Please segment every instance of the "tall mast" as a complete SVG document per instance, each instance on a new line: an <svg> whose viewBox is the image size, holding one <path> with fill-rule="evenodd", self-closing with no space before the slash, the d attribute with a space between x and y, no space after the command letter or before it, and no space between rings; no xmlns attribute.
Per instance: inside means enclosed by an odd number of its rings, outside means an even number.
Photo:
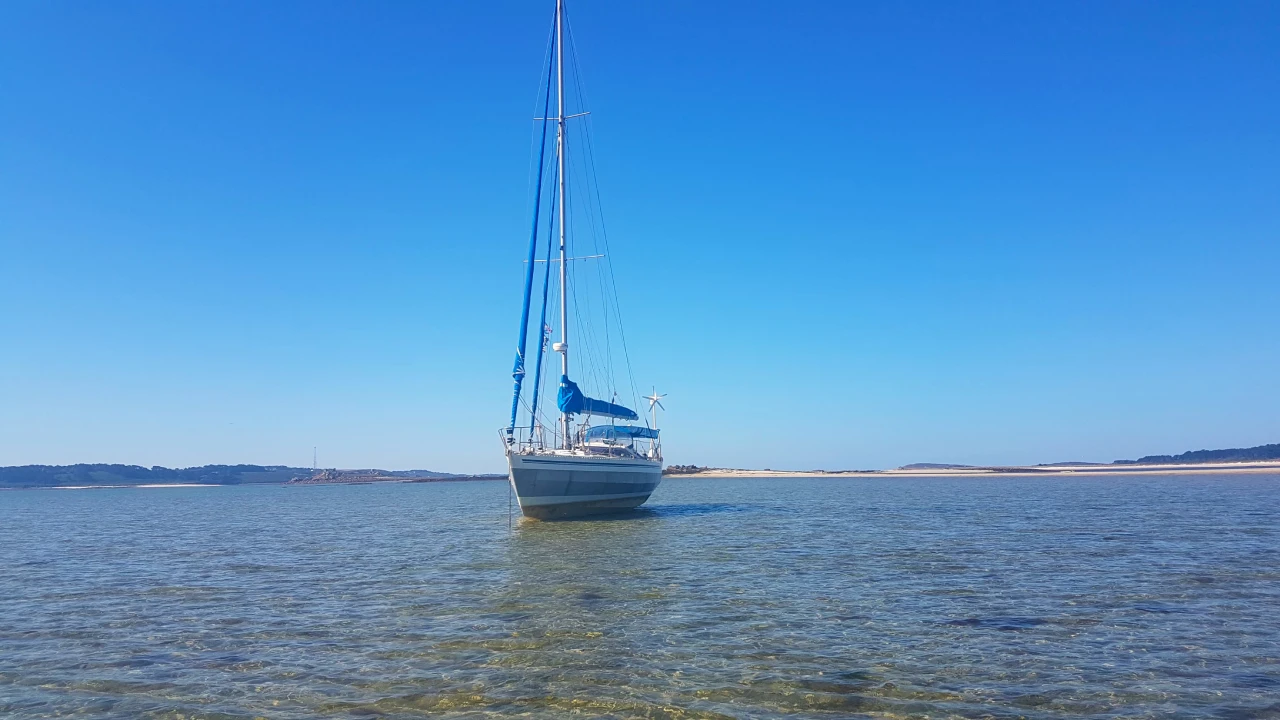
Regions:
<svg viewBox="0 0 1280 720"><path fill-rule="evenodd" d="M565 170L566 160L564 89L563 46L563 0L557 0L556 13L557 87L558 92L557 135L559 229L560 277L560 351L562 355L562 376L567 378L569 369L567 331L567 286ZM571 445L569 434L569 417L567 413L561 412L561 428L564 448L568 449Z"/></svg>

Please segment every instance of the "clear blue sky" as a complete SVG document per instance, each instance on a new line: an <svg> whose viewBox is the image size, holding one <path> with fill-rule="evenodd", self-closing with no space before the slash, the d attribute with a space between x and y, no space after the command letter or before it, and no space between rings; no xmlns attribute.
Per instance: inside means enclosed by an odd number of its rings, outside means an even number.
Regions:
<svg viewBox="0 0 1280 720"><path fill-rule="evenodd" d="M668 462L775 468L874 468L913 462L1010 463L1114 458L1280 441L1280 4L1269 2L576 2L570 6L591 102L600 184L637 384L669 393L663 424ZM16 2L0 3L0 463L309 463L316 444L322 466L502 471L496 428L505 424L525 244L530 120L551 12L551 2Z"/></svg>

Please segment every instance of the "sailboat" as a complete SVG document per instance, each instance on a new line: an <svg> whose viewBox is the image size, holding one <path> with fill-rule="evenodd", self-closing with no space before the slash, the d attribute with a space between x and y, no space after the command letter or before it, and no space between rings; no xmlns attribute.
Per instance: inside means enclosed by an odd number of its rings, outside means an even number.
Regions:
<svg viewBox="0 0 1280 720"><path fill-rule="evenodd" d="M575 339L575 355L598 389L608 390L613 383L610 362L599 360L621 342L625 357L625 336L590 345L588 337L599 325L581 317L595 307L582 301L572 268L574 261L608 263L607 252L573 258L568 252L576 233L566 214L572 205L566 195L570 121L584 120L588 112L566 113L565 53L566 27L564 0L557 0L542 105L537 171L532 226L525 268L523 302L513 376L514 390L509 424L500 431L509 469L509 481L524 516L547 520L625 511L645 503L661 481L663 460L657 423L658 395L649 396L652 424L635 411L617 403L617 388L609 401L592 398L571 378L570 327L583 331ZM541 321L535 329L534 380L527 397L523 394L536 266L540 263L543 269ZM555 365L558 356L560 376L554 399L558 417L545 416L546 403L540 404L543 365ZM558 328L553 329L547 319L553 265L558 273ZM550 175L552 182L548 200L550 220L545 233L540 233L539 218L543 197L543 178ZM553 162L545 162L549 127L555 126ZM597 272L606 301L613 274ZM603 313L605 324L618 319L618 311ZM556 331L559 337L546 353L547 343ZM551 114L552 86L555 90L555 112ZM539 260L537 251L545 244L546 256Z"/></svg>

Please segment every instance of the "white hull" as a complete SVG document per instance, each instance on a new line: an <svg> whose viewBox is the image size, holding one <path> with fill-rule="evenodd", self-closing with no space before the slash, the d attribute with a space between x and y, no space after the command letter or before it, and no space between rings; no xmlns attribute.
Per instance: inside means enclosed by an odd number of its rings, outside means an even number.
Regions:
<svg viewBox="0 0 1280 720"><path fill-rule="evenodd" d="M541 519L555 519L622 511L642 505L661 481L661 461L635 457L621 457L560 451L532 453L508 452L510 473L509 478L524 516Z"/></svg>

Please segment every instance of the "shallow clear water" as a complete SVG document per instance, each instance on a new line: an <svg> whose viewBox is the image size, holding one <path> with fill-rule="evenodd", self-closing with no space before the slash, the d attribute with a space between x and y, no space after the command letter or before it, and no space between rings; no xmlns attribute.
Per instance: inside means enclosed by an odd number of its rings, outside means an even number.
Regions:
<svg viewBox="0 0 1280 720"><path fill-rule="evenodd" d="M1280 717L1280 476L1216 477L666 480L645 510L618 520L507 524L507 487L497 482L396 485L0 492L0 717L480 717L484 716L731 717Z"/></svg>

